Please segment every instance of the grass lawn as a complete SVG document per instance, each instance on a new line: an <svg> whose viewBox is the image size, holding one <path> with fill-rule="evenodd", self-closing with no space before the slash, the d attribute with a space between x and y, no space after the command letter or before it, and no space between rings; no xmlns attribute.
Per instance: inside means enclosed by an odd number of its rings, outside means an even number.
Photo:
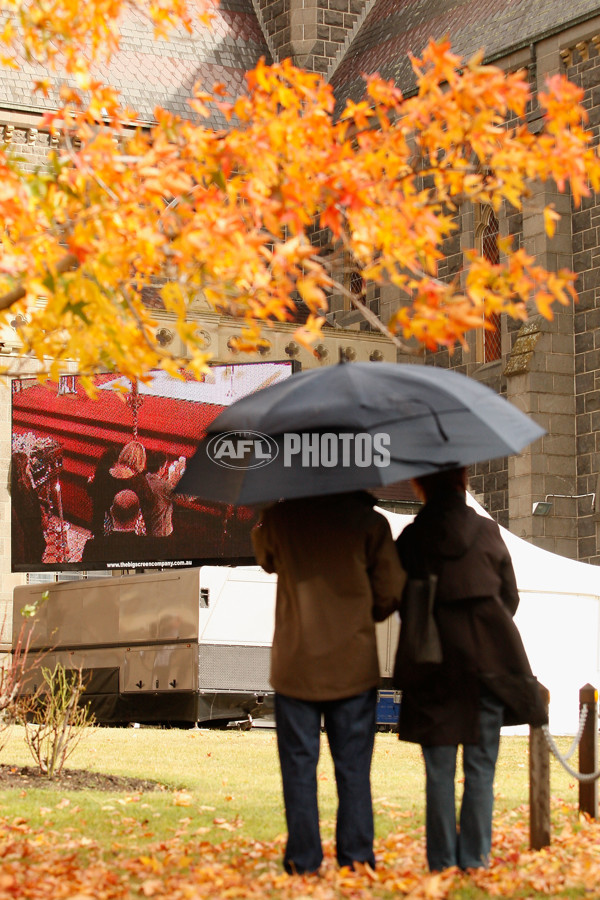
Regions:
<svg viewBox="0 0 600 900"><path fill-rule="evenodd" d="M150 821L153 838L167 838L192 808L197 825L218 832L214 818L236 823L236 832L267 841L285 831L275 733L270 729L255 728L248 732L237 731L142 728L96 728L89 731L66 764L68 768L82 768L107 773L151 779L165 786L165 791L145 793L142 801L123 794L108 795L98 791L68 792L56 788L0 791L0 801L5 815L27 815L33 824L47 823L50 807L54 824L68 823L75 833L86 831L85 818L93 818L95 834L111 835L113 828L108 809L111 805L120 813L126 805L131 816ZM377 734L372 771L373 798L375 802L377 835L384 836L402 814L421 824L424 799L423 765L419 747L399 741L394 734ZM528 802L528 742L526 737L503 737L496 778L496 809L509 810ZM319 770L320 803L324 834L332 833L336 803L333 767L324 735ZM577 802L577 784L552 757L551 764L551 791L566 802ZM18 726L0 756L0 763L34 764ZM68 809L76 804L82 812L79 821L74 823ZM56 808L61 799L64 806Z"/></svg>
<svg viewBox="0 0 600 900"><path fill-rule="evenodd" d="M67 767L155 780L165 789L137 794L61 790L55 787L1 790L0 800L6 840L29 840L29 853L45 845L73 850L83 873L98 865L128 872L136 885L131 896L203 897L208 896L299 896L289 884L301 881L303 896L329 897L324 887L334 891L331 896L423 897L477 900L490 896L600 898L600 845L598 859L586 860L588 874L597 866L597 892L590 893L584 873L566 894L564 880L546 878L553 891L549 895L543 888L545 874L527 880L524 894L518 883L513 893L490 893L486 880L464 883L464 875L434 882L424 868L423 837L423 767L419 748L399 742L395 734L377 734L372 774L380 884L367 881L368 893L354 874L346 887L335 868L332 847L336 800L333 771L325 737L319 771L322 830L329 861L326 877L311 887L304 879L290 879L281 875L280 858L285 832L275 735L272 730L254 728L250 732L145 728L92 728L67 763ZM548 852L528 855L528 742L526 737L503 737L496 781L495 848L505 879L515 868L508 856L523 858L523 873L548 858ZM578 785L552 757L553 843L549 854L562 854L559 869L567 865L576 842L585 847L577 812ZM185 862L174 867L184 884L193 858L197 860L200 846L205 857L218 853L210 866L231 866L233 859L245 858L234 867L242 882L230 893L200 893L195 874L195 893L173 886L172 858L175 850ZM33 764L20 729L15 728L0 756L0 764ZM240 866L247 866L254 853L269 870L269 882L256 894L258 881L241 874ZM4 892L3 865L0 869L0 898L20 896L35 900L38 896L32 888ZM79 887L77 891L39 894L41 899L99 896ZM558 739L563 752L571 741ZM39 865L47 865L50 856L41 856ZM420 886L429 893L412 893ZM167 876L165 854L171 861ZM36 871L30 859L28 872ZM5 848L1 860L10 858Z"/></svg>

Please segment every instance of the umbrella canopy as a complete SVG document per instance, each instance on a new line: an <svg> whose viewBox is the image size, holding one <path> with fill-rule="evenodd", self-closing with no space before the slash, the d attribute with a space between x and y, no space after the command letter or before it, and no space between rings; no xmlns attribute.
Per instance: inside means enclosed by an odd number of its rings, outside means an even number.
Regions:
<svg viewBox="0 0 600 900"><path fill-rule="evenodd" d="M234 504L245 505L301 496L312 496L372 488L432 472L516 453L546 432L514 406L482 384L450 370L415 364L373 363L341 363L330 367L306 371L238 400L212 421L176 491Z"/></svg>

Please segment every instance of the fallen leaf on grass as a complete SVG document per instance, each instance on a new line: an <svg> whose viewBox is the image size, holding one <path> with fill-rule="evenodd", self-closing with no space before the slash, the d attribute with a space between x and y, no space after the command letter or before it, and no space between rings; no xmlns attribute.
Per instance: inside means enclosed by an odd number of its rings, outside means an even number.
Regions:
<svg viewBox="0 0 600 900"><path fill-rule="evenodd" d="M150 879L140 884L140 891L144 896L148 897L152 897L157 893L161 892L162 888L162 882L157 879Z"/></svg>
<svg viewBox="0 0 600 900"><path fill-rule="evenodd" d="M234 831L240 827L241 827L242 822L238 817L232 822L220 817L213 819L213 824L219 828L228 831Z"/></svg>
<svg viewBox="0 0 600 900"><path fill-rule="evenodd" d="M432 875L426 868L424 831L405 820L394 830L375 842L377 869L357 865L355 871L337 868L333 839L323 840L325 856L319 877L288 876L281 870L285 834L268 841L257 841L238 832L242 820L215 817L213 825L146 845L143 855L135 851L135 843L113 843L111 854L96 842L67 835L64 830L32 829L24 817L11 821L0 819L0 900L23 896L37 900L131 900L136 897L163 897L169 900L210 900L229 898L236 900L366 900L447 900L451 897L476 895L481 898L541 896L551 900L563 900L576 896L599 896L600 872L600 822L577 816L577 809L561 800L552 807L552 845L541 852L530 851L528 844L528 807L495 815L491 867L464 873L454 869ZM215 828L221 829L224 840L219 842Z"/></svg>

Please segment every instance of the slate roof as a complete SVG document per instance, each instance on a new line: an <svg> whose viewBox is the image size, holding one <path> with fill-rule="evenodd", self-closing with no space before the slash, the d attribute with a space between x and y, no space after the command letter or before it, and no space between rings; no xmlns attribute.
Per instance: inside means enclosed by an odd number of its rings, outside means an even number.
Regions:
<svg viewBox="0 0 600 900"><path fill-rule="evenodd" d="M430 36L441 38L448 33L455 51L467 56L485 46L486 58L491 60L576 23L600 14L600 0L570 0L567 6L557 0L374 0L363 0L366 18L332 69L331 82L341 105L348 99L357 101L363 97L364 82L360 74L378 72L387 79L392 79L407 93L413 84L408 52L420 53ZM215 82L222 82L233 97L245 90L244 73L254 67L260 58L272 61L267 38L259 23L252 0L222 0L217 8L211 29L200 24L191 37L182 29L166 39L155 41L150 23L138 13L132 11L123 27L121 50L109 66L99 70L104 80L120 89L124 103L137 110L143 122L154 122L153 110L159 106L187 118L195 118L187 102L194 84L198 81L209 91ZM37 112L57 107L56 97L42 98L31 94L32 80L45 74L41 68L23 61L19 71L3 70L0 79L0 108ZM207 125L217 129L226 125L216 109Z"/></svg>
<svg viewBox="0 0 600 900"><path fill-rule="evenodd" d="M158 106L189 119L196 118L187 102L195 83L199 81L208 92L216 82L223 83L233 98L239 96L245 89L244 73L255 67L262 55L270 63L271 55L255 14L251 0L221 0L210 29L200 24L191 37L182 28L171 34L168 39L154 40L152 25L138 13L131 12L122 28L121 49L109 66L101 66L98 74L104 80L121 91L123 103L136 110L142 122L154 122L153 110ZM23 61L19 71L3 70L0 79L0 109L36 111L57 108L56 97L43 98L31 92L32 81L45 73L41 68ZM226 122L216 110L206 124L214 128L222 128Z"/></svg>
<svg viewBox="0 0 600 900"><path fill-rule="evenodd" d="M600 13L600 3L596 0L569 0L567 5L556 0L378 0L371 9L331 78L339 104L344 105L348 98L356 102L363 98L364 82L360 74L377 72L387 80L392 79L407 94L414 86L412 70L407 56L410 51L418 55L431 37L439 39L449 34L453 50L467 57L484 47L487 61L526 46L535 41Z"/></svg>

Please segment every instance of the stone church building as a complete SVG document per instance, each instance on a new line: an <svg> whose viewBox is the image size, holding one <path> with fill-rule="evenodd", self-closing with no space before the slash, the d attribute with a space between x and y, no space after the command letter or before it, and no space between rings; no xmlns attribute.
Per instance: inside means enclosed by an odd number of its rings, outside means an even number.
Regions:
<svg viewBox="0 0 600 900"><path fill-rule="evenodd" d="M244 90L244 73L264 57L268 63L290 57L296 65L322 74L331 83L340 104L363 97L363 74L378 72L410 95L412 84L408 52L420 53L429 39L449 36L454 50L466 57L484 47L486 61L510 70L526 69L534 96L528 117L533 128L540 117L534 95L548 76L562 72L584 89L590 127L597 137L600 130L600 2L573 0L566 7L552 0L221 0L213 25L190 38L183 32L155 42L150 25L140 18L130 18L124 28L121 50L104 75L146 124L152 123L156 105L189 117L188 97L196 81L208 89L220 81L233 96ZM542 185L521 211L507 207L496 216L490 208L459 213L460 229L448 246L440 277L453 277L462 270L464 250L477 246L493 261L497 256L496 236L508 234L549 269L567 267L578 273L579 301L575 307L559 308L551 323L535 315L525 324L499 318L493 332L470 334L468 351L426 353L426 363L452 366L506 395L547 429L547 435L518 457L478 465L472 470L471 489L499 523L541 547L572 558L600 565L600 198L594 196L574 210L569 197ZM0 70L0 136L33 167L42 163L53 139L41 129L41 115L54 104L31 93L32 79L40 73L26 63L20 71ZM272 360L296 354L303 367L335 363L341 346L357 359L396 359L396 350L388 340L370 330L340 298L332 297L329 320L317 358L292 345L293 325L283 326L273 338ZM23 575L10 575L10 524L8 488L10 389L0 386L3 429L0 460L0 501L3 511L0 539L0 600L7 600ZM198 314L216 361L231 362L236 358L228 343L238 326L207 311ZM398 302L393 290L362 285L358 283L372 309L386 321ZM551 201L563 216L553 240L545 236L541 210ZM16 329L6 326L0 335L0 354L9 358L18 342ZM223 127L216 112L211 125ZM167 316L162 326L169 340ZM406 499L402 491L389 495Z"/></svg>

